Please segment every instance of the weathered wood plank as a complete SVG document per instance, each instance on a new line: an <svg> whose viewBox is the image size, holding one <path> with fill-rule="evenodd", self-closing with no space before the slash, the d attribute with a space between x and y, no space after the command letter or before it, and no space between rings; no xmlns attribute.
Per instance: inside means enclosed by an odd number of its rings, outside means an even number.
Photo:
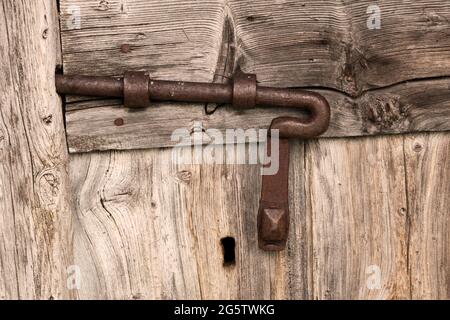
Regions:
<svg viewBox="0 0 450 320"><path fill-rule="evenodd" d="M102 101L106 106L91 108L92 103L76 104L76 109L68 106L66 115L68 140L70 152L88 152L96 150L123 149L136 149L175 146L179 141L172 138L172 134L176 129L185 128L190 132L199 127L204 130L217 129L225 133L226 129L243 128L267 129L273 119L281 114L279 110L264 108L242 111L236 111L228 107L220 107L212 114L206 114L202 105L156 104L149 108L133 112L123 108L119 101ZM450 130L450 80L446 79L411 82L384 89L364 93L360 98L352 98L336 92L325 90L316 90L327 98L331 105L332 117L329 130L325 133L324 137L345 137L425 131L441 131ZM282 115L303 116L298 110L283 110ZM115 119L124 119L124 126L115 126Z"/></svg>
<svg viewBox="0 0 450 320"><path fill-rule="evenodd" d="M307 143L306 166L306 181L308 200L308 213L312 216L313 230L313 286L315 299L409 299L410 286L407 265L407 204L405 188L405 176L402 137L377 137L379 138L343 140L320 140Z"/></svg>
<svg viewBox="0 0 450 320"><path fill-rule="evenodd" d="M77 73L115 75L123 73L127 68L148 69L154 76L165 79L176 78L187 81L210 81L220 47L220 38L225 20L231 20L235 31L237 55L244 70L257 73L262 84L293 87L308 86L329 87L354 95L370 88L387 86L408 80L441 76L449 76L450 18L450 6L447 1L435 0L410 1L386 0L377 4L381 12L381 29L368 29L367 22L372 14L367 12L373 1L368 0L358 1L350 0L342 1L322 0L313 2L250 0L159 1L136 0L132 2L121 0L106 1L61 0L62 38L65 66L65 71L69 74ZM122 44L131 44L131 51L124 53L120 50Z"/></svg>
<svg viewBox="0 0 450 320"><path fill-rule="evenodd" d="M167 2L138 0L131 3L122 0L104 2L73 0L61 0L63 33L64 71L68 74L87 74L120 75L127 69L146 69L156 78L192 81L212 81L216 76L230 77L230 70L217 70L216 63L222 59L238 62L245 71L257 73L260 84L276 86L330 88L335 91L322 90L332 105L332 124L327 136L333 137L425 131L442 131L450 129L450 83L448 70L450 66L450 4L437 0L429 0L417 2L389 0L379 4L381 12L381 29L368 29L367 22L371 15L366 11L373 1L315 1L311 3L300 3L288 1L179 1ZM221 108L211 115L205 113L201 106L156 104L151 108L135 113L119 108L119 101L82 101L78 98L70 98L73 104L68 105L67 120L68 141L71 152L86 152L94 150L135 149L173 146L170 135L177 128L192 128L194 120L201 122L205 128L253 127L266 128L276 116L294 113L277 110L255 110L236 112L228 108ZM119 128L113 124L116 118L125 119L125 125ZM123 44L129 44L130 50L121 50ZM223 33L224 26L228 26L231 32ZM424 79L413 84L406 81ZM228 43L228 50L224 51L224 43Z"/></svg>
<svg viewBox="0 0 450 320"><path fill-rule="evenodd" d="M83 285L79 293L80 298L151 299L198 299L258 299L281 298L308 298L311 293L308 266L308 224L305 211L303 172L304 168L303 143L296 143L293 149L291 218L292 222L291 237L287 250L279 254L271 254L258 250L256 224L260 187L259 165L183 165L172 162L172 150L95 153L72 156L71 174L77 200L76 261L83 271ZM221 238L232 237L236 240L235 262L225 266Z"/></svg>
<svg viewBox="0 0 450 320"><path fill-rule="evenodd" d="M222 0L187 1L131 1L118 0L108 1L60 0L63 51L65 72L69 74L77 73L96 74L120 74L129 68L137 69L144 68L151 72L153 76L169 78L177 77L181 80L193 80L200 81L209 80L214 73L221 44L220 40L225 20ZM121 47L125 43L131 47L128 52L122 52Z"/></svg>
<svg viewBox="0 0 450 320"><path fill-rule="evenodd" d="M54 88L54 75L56 64L60 64L59 35L56 2L50 0L28 1L9 1L5 0L0 7L0 56L0 85L2 89L0 98L0 299L42 299L65 298L73 296L66 284L70 274L66 273L68 267L73 264L72 247L72 217L68 175L68 157L65 138L61 102Z"/></svg>
<svg viewBox="0 0 450 320"><path fill-rule="evenodd" d="M386 87L409 80L436 77L449 76L450 56L449 50L450 44L450 5L447 1L433 0L410 1L394 0L373 1L369 0L350 0L336 1L330 0L306 1L267 1L263 0L249 1L234 0L227 3L236 24L237 34L238 52L243 68L258 74L262 83L292 87L311 86L333 88L355 97L369 89ZM368 29L368 22L374 13L368 8L376 4L380 10L380 29Z"/></svg>
<svg viewBox="0 0 450 320"><path fill-rule="evenodd" d="M308 198L306 186L306 156L305 143L298 141L291 141L290 146L289 197L290 217L290 226L289 241L287 244L286 251L281 254L281 264L285 272L280 272L279 278L284 290L284 295L276 298L291 299L313 299L313 279L312 275L313 269L313 242L312 225L313 227L312 217L308 211Z"/></svg>
<svg viewBox="0 0 450 320"><path fill-rule="evenodd" d="M450 240L449 236L450 220L450 134L415 135L405 137L405 149L408 192L408 208L410 215L410 231L409 267L411 274L412 298L417 299L450 299Z"/></svg>
<svg viewBox="0 0 450 320"><path fill-rule="evenodd" d="M99 299L142 299L201 298L201 293L199 284L197 266L193 261L195 254L192 241L190 216L179 214L187 211L186 206L187 199L186 190L189 184L189 174L177 171L170 162L170 152L146 151L148 152L114 152L103 154L93 154L88 157L72 157L71 174L77 199L77 217L78 217L76 262L84 272L83 285L79 293L81 298ZM85 247L80 247L83 242Z"/></svg>

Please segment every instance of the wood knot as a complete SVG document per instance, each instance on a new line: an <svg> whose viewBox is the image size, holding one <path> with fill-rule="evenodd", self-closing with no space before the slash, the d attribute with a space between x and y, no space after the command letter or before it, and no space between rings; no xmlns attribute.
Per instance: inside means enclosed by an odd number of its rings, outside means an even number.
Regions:
<svg viewBox="0 0 450 320"><path fill-rule="evenodd" d="M60 193L60 186L61 182L60 173L57 169L53 167L44 170L39 173L36 179L37 188L39 196L40 204L45 210L52 211L56 209L57 204Z"/></svg>
<svg viewBox="0 0 450 320"><path fill-rule="evenodd" d="M135 37L136 40L145 40L147 37L145 33L140 32L136 34Z"/></svg>
<svg viewBox="0 0 450 320"><path fill-rule="evenodd" d="M106 11L110 9L110 5L108 1L104 0L102 0L98 3L97 8L97 10L100 11Z"/></svg>
<svg viewBox="0 0 450 320"><path fill-rule="evenodd" d="M143 294L141 293L135 293L137 294L133 294L132 297L133 300L139 300L143 299Z"/></svg>
<svg viewBox="0 0 450 320"><path fill-rule="evenodd" d="M423 150L423 146L420 143L416 142L413 147L413 151L417 153L419 153Z"/></svg>
<svg viewBox="0 0 450 320"><path fill-rule="evenodd" d="M190 171L184 170L182 171L181 171L176 174L177 178L177 180L183 183L187 183L186 184L190 182L192 178L192 173Z"/></svg>
<svg viewBox="0 0 450 320"><path fill-rule="evenodd" d="M3 146L5 139L5 138L1 129L0 130L0 150L4 149L3 148Z"/></svg>
<svg viewBox="0 0 450 320"><path fill-rule="evenodd" d="M448 19L444 16L434 11L426 11L425 14L425 18L427 23L430 27L442 25L448 23Z"/></svg>
<svg viewBox="0 0 450 320"><path fill-rule="evenodd" d="M350 43L343 43L335 44L333 41L332 48L338 51L342 51L340 57L342 65L340 73L338 77L341 83L343 90L354 97L360 93L360 74L366 69L368 69L368 63L366 58L361 50L355 47Z"/></svg>
<svg viewBox="0 0 450 320"><path fill-rule="evenodd" d="M409 126L409 122L407 118L407 113L409 106L402 105L399 98L394 96L373 96L365 95L362 99L363 119L364 131L372 134L379 132L396 132L405 130Z"/></svg>
<svg viewBox="0 0 450 320"><path fill-rule="evenodd" d="M51 124L53 119L53 115L49 115L47 116L42 119L43 121L46 125L50 125Z"/></svg>
<svg viewBox="0 0 450 320"><path fill-rule="evenodd" d="M43 39L47 39L49 34L49 29L47 28L46 27L42 33L42 37Z"/></svg>

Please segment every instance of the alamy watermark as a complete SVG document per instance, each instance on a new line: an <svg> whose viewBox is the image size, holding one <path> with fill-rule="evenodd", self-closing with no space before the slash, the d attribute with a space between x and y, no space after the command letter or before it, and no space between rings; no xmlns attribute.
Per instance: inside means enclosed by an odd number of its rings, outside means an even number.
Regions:
<svg viewBox="0 0 450 320"><path fill-rule="evenodd" d="M379 6L377 5L369 5L366 12L369 16L367 20L367 28L370 30L381 29L381 10Z"/></svg>
<svg viewBox="0 0 450 320"><path fill-rule="evenodd" d="M81 268L76 265L72 265L67 268L66 272L67 276L67 282L66 280L67 289L72 290L80 290L81 286Z"/></svg>
<svg viewBox="0 0 450 320"><path fill-rule="evenodd" d="M66 25L68 30L76 30L81 29L81 10L79 6L77 5L70 5L67 9L66 13L67 13L69 17L67 20Z"/></svg>
<svg viewBox="0 0 450 320"><path fill-rule="evenodd" d="M382 279L381 268L377 265L371 265L366 268L366 275L368 275L367 279L366 280L366 285L369 290L380 290L382 287Z"/></svg>
<svg viewBox="0 0 450 320"><path fill-rule="evenodd" d="M176 129L172 134L171 139L176 144L172 151L172 159L175 164L245 164L254 165L259 164L263 166L261 170L261 175L273 175L277 173L279 168L279 130L271 130L270 135L270 139L267 139L268 134L268 130L264 129L228 129L224 132L220 130L211 128L204 131L200 122L196 122L192 131L185 128ZM270 143L270 154L267 154L267 143Z"/></svg>

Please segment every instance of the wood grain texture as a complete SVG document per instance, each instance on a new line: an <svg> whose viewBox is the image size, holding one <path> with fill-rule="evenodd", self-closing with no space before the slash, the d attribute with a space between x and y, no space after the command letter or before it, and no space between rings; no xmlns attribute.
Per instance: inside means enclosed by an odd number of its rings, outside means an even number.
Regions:
<svg viewBox="0 0 450 320"><path fill-rule="evenodd" d="M369 30L366 23L370 16L366 11L373 1L318 1L302 3L293 1L219 1L130 1L120 0L104 2L73 0L61 0L62 41L66 74L82 74L121 75L127 69L140 69L149 70L153 78L211 82L218 77L229 78L233 68L221 69L215 68L221 60L228 60L227 66L238 64L247 72L257 73L260 84L270 86L316 88L328 98L332 106L332 124L327 136L332 137L370 135L375 134L449 130L450 94L449 87L450 5L439 0L413 1L386 0L379 4L381 11L381 29ZM262 109L238 112L228 108L220 108L210 115L200 105L156 104L146 110L131 113L121 108L120 101L96 100L68 96L67 129L70 152L118 149L136 149L173 146L170 136L175 128L192 128L194 120L200 122L204 128L267 128L275 116L292 115L292 111ZM125 119L125 125L119 128L113 124L117 118ZM126 53L121 50L123 43L131 47Z"/></svg>
<svg viewBox="0 0 450 320"><path fill-rule="evenodd" d="M69 151L75 153L96 151L137 149L175 146L179 141L171 136L176 129L184 129L192 133L196 127L203 130L217 129L225 134L226 130L238 128L245 129L253 128L260 129L268 129L272 120L281 114L280 110L270 108L236 111L228 107L216 107L214 114L206 114L202 105L185 104L181 105L162 103L154 104L149 108L133 112L123 108L120 101L101 101L104 106L92 108L88 107L91 103L76 103L77 110L69 104L66 115ZM364 93L360 98L352 98L336 92L324 90L315 90L327 98L331 105L332 115L330 127L323 137L346 137L428 131L441 131L450 130L450 80L432 80L407 83L380 90ZM283 110L282 115L304 117L304 113L294 110ZM115 119L124 119L124 126L115 126ZM213 139L206 139L203 143L208 144ZM254 139L248 141L253 142L259 141Z"/></svg>
<svg viewBox="0 0 450 320"><path fill-rule="evenodd" d="M100 154L89 157L73 157L71 164L71 172L76 189L78 216L76 231L76 262L82 270L83 279L79 297L94 299L165 299L189 297L194 299L201 297L196 263L190 263L194 256L190 231L190 215L179 215L186 206L187 197L184 192L188 185L189 173L177 175L169 161L170 152L162 153L160 157L156 151L144 153L140 152Z"/></svg>
<svg viewBox="0 0 450 320"><path fill-rule="evenodd" d="M236 24L239 50L243 68L258 73L261 83L293 87L310 86L333 88L353 96L374 88L381 88L409 80L449 76L448 67L450 63L449 57L450 7L447 2L436 0L406 1L388 0L374 2L369 0L345 0L341 1L325 0L300 2L287 0L273 1L258 0L254 1L227 1ZM375 4L380 7L381 29L369 29L366 24L371 15L367 13L369 6Z"/></svg>
<svg viewBox="0 0 450 320"><path fill-rule="evenodd" d="M71 162L71 174L77 200L76 261L82 271L83 279L79 297L89 299L233 299L310 298L308 263L308 231L304 199L303 162L303 143L296 143L294 147L291 186L291 210L299 215L292 215L291 239L287 250L276 255L258 250L256 224L260 187L259 166L229 165L185 165L173 163L171 150L116 152L96 154L74 155ZM236 264L225 266L221 241L225 237L233 237L236 241Z"/></svg>
<svg viewBox="0 0 450 320"><path fill-rule="evenodd" d="M409 299L412 292L414 298L426 298L441 292L440 298L445 297L447 271L446 262L448 243L445 220L448 216L446 206L446 167L435 174L435 166L414 165L416 155L404 151L403 137L380 137L351 140L321 140L308 142L305 154L302 143L295 143L291 158L290 191L291 231L286 251L274 255L257 250L256 221L260 183L257 166L179 165L172 161L172 150L115 152L84 154L72 156L71 172L77 198L76 263L83 269L83 286L79 293L81 298L136 299L202 298L219 299ZM437 196L434 200L424 199L431 191L411 192L411 174L405 171L420 167L421 179L432 179ZM442 163L448 163L448 135L435 136L433 149L423 147L424 152L429 152L433 163L437 153ZM236 238L236 265L223 267L223 254L219 239L229 236ZM380 288L369 288L368 284L376 266L381 272ZM414 138L413 150L418 150L416 141L428 139L425 134ZM415 180L413 189L425 182ZM424 206L431 208L428 214Z"/></svg>
<svg viewBox="0 0 450 320"><path fill-rule="evenodd" d="M407 265L408 255L407 247L408 235L407 203L405 188L405 175L402 137L380 137L368 139L336 140L321 140L307 143L306 179L309 213L312 217L313 275L314 299L409 299L410 285ZM376 279L380 275L379 287Z"/></svg>
<svg viewBox="0 0 450 320"><path fill-rule="evenodd" d="M257 166L179 165L171 160L171 150L112 151L72 155L71 177L78 206L75 239L76 262L82 269L83 279L79 297L94 299L103 298L143 299L198 298L396 299L434 295L445 298L447 237L443 226L429 223L435 218L444 219L441 211L428 210L430 198L445 208L444 198L432 198L428 191L413 191L411 164L417 162L401 136L371 138L331 139L295 143L291 156L290 187L291 230L287 250L276 254L259 252L256 242L256 214L260 183ZM449 5L441 1L382 1L382 30L364 30L368 1L185 1L98 1L61 0L64 71L69 74L119 74L128 69L148 69L156 78L201 81L226 81L237 62L245 71L257 73L262 84L286 87L307 87L325 93L333 103L333 125L328 134L352 136L427 130L448 130L448 85ZM198 128L197 119L204 128L223 128L223 123L244 128L267 126L271 119L266 112L251 111L252 123L242 121L247 118L221 106L207 118L201 106L168 104L132 114L120 109L120 102L69 97L67 107L69 144L74 152L165 146L171 127ZM224 266L220 238L232 235L236 240L236 265ZM447 154L423 157L421 176L435 176L434 158L449 162ZM369 289L367 282L374 271L369 266L379 266L381 273L381 289ZM81 11L81 29L67 27L73 16L67 12L74 3ZM429 244L431 233L440 226L436 248ZM426 185L427 190L444 188L435 178ZM125 118L125 125L119 129L111 126L116 117ZM131 52L121 53L119 47L125 43L131 44ZM428 243L413 245L414 236ZM87 129L104 139L93 140ZM440 145L441 135L432 144ZM411 199L409 190L418 195Z"/></svg>
<svg viewBox="0 0 450 320"><path fill-rule="evenodd" d="M417 299L450 299L450 240L449 236L450 218L450 134L421 135L409 136L405 138L405 146L408 192L408 206L410 214L410 253L409 266L411 274L411 280L412 298Z"/></svg>
<svg viewBox="0 0 450 320"><path fill-rule="evenodd" d="M0 299L43 299L66 298L74 296L67 286L67 268L73 264L72 247L72 217L68 175L68 157L64 132L62 106L54 87L54 72L57 63L61 63L60 58L59 36L56 3L50 0L28 1L5 1L0 5L0 51L2 59L0 61L0 85L2 89L0 98Z"/></svg>
<svg viewBox="0 0 450 320"><path fill-rule="evenodd" d="M268 1L264 0L219 0L181 1L113 0L109 1L61 0L62 37L65 71L69 74L76 73L114 75L121 74L127 69L147 69L157 78L199 81L209 81L215 72L215 67L224 23L227 19L232 21L235 33L237 57L245 70L259 75L260 82L265 85L296 87L307 86L329 87L354 95L371 88L384 87L408 80L447 76L450 65L449 55L450 7L447 2L438 0L407 1L387 0L378 3L381 11L381 29L369 30L366 23L370 17L366 10L374 3L368 0L360 1L350 0L340 1L324 0L305 2L285 0ZM124 54L119 50L123 43L131 44L131 51ZM79 10L81 23L77 24L74 8Z"/></svg>

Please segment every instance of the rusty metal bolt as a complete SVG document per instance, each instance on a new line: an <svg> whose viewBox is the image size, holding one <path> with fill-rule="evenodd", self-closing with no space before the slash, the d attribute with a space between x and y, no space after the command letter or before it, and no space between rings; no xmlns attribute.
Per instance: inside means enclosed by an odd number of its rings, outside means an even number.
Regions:
<svg viewBox="0 0 450 320"><path fill-rule="evenodd" d="M279 159L278 157L279 166L277 173L273 175L263 175L262 181L260 207L258 213L258 242L261 249L268 251L279 251L284 249L288 237L289 225L289 196L288 189L289 167L289 141L286 139L279 139ZM267 144L267 155L271 155L271 139L269 136Z"/></svg>

